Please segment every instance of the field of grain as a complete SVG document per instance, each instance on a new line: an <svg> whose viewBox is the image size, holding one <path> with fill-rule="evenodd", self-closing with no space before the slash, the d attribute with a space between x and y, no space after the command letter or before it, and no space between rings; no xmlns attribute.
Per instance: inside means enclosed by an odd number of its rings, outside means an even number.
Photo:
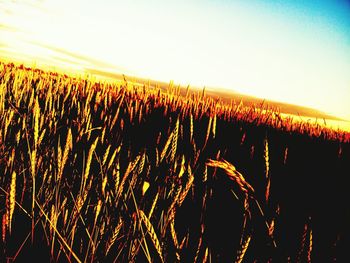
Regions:
<svg viewBox="0 0 350 263"><path fill-rule="evenodd" d="M350 170L350 134L303 122L294 122L265 107L246 107L238 103L229 105L205 96L205 92L188 91L181 95L178 87L170 84L167 91L125 82L121 84L69 76L0 62L0 215L2 220L0 248L0 262L22 262L37 255L41 261L78 262L321 262L346 262L350 235L350 207L347 201L347 176Z"/></svg>

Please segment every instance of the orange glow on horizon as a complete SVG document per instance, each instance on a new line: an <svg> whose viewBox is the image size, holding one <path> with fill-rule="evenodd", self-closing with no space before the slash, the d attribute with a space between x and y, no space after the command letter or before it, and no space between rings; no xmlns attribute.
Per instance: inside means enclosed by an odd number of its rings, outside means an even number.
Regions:
<svg viewBox="0 0 350 263"><path fill-rule="evenodd" d="M289 21L261 9L254 9L238 3L224 9L190 2L177 4L170 2L166 4L159 2L157 8L150 4L120 3L104 2L99 4L82 1L37 1L28 0L24 1L0 3L0 58L53 69L71 70L85 73L92 69L147 78L167 82L173 79L177 83L199 87L217 87L265 99L312 107L331 115L350 120L350 77L348 73L350 69L350 50L343 48L344 44L336 40L339 34L324 27L324 35L328 40L312 38L313 32ZM283 22L285 26L282 31L278 24Z"/></svg>

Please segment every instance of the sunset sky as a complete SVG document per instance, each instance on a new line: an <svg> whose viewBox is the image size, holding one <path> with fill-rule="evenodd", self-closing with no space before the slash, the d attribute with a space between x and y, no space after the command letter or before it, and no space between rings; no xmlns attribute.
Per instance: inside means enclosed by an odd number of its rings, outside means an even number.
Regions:
<svg viewBox="0 0 350 263"><path fill-rule="evenodd" d="M173 80L184 85L190 84L194 86L219 87L258 97L312 107L350 120L350 2L331 0L308 1L304 0L278 1L253 0L249 1L194 1L186 0L169 1L161 0L157 1L75 0L34 0L20 1L0 0L0 57L13 60L83 70L93 68L165 81Z"/></svg>

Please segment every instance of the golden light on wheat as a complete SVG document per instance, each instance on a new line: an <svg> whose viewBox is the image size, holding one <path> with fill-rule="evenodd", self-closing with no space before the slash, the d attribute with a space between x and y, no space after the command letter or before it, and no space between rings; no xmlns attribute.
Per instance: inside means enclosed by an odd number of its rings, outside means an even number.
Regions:
<svg viewBox="0 0 350 263"><path fill-rule="evenodd" d="M284 250L280 244L287 233L286 212L292 202L288 198L294 194L286 185L285 180L295 188L299 188L305 202L318 199L311 196L316 190L312 190L312 181L330 173L332 168L339 174L349 160L349 133L330 129L315 123L296 122L282 117L272 109L244 105L242 102L227 104L207 96L204 91L182 90L171 83L167 89L135 85L125 80L123 84L82 78L0 63L0 200L4 205L1 211L2 224L1 253L15 260L40 241L51 259L84 262L108 260L144 262L162 261L166 262L219 261L269 260L280 255L284 260L289 257L310 262L318 256L319 229L313 229L311 212L305 208L305 220L301 219L300 232L295 250ZM300 162L317 164L322 160L320 167L310 166L306 172L297 168ZM333 187L327 198L336 198L343 193ZM227 211L218 209L223 205L230 208L235 216L231 220ZM259 247L268 251L264 257L256 253ZM342 242L342 232L337 233L340 241L332 240L335 245ZM227 235L227 239L217 239L217 233ZM20 221L28 225L23 230L19 228ZM21 240L20 245L13 245L14 238ZM328 169L325 160L335 165Z"/></svg>

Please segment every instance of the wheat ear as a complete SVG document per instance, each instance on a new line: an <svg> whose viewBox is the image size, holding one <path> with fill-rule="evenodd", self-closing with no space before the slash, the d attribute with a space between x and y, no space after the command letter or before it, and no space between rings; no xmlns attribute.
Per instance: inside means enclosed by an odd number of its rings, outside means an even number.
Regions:
<svg viewBox="0 0 350 263"><path fill-rule="evenodd" d="M153 227L153 226L146 215L144 213L142 210L139 210L139 214L141 219L144 223L152 241L155 248L162 262L164 262L162 254L162 250L160 244L160 243Z"/></svg>

